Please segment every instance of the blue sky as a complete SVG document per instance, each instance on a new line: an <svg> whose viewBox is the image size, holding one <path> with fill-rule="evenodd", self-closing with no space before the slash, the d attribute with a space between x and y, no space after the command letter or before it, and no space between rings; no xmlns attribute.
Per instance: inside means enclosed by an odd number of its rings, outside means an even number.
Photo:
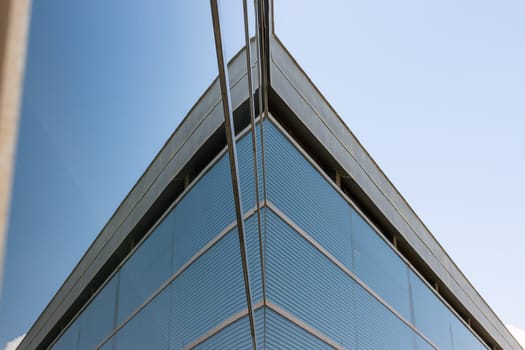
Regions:
<svg viewBox="0 0 525 350"><path fill-rule="evenodd" d="M525 330L525 281L523 277L525 233L521 219L525 210L525 41L525 1L513 0L365 1L329 0L329 6L320 6L316 1L275 1L276 32L299 63L449 254L505 324ZM295 11L301 7L300 17Z"/></svg>
<svg viewBox="0 0 525 350"><path fill-rule="evenodd" d="M525 233L520 221L524 211L525 147L525 5L522 1L447 0L433 1L328 1L325 7L314 1L275 0L276 33L476 288L506 324L525 329L525 284L523 277ZM136 0L47 1L34 0L10 224L0 312L0 347L26 332L179 122L217 73L208 0L181 2L166 0L147 2ZM223 1L227 53L230 57L242 44L240 0Z"/></svg>

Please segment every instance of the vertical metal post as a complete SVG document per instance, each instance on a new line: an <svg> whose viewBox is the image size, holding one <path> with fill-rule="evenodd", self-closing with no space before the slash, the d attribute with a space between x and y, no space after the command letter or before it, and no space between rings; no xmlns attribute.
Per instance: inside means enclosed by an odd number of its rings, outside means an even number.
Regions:
<svg viewBox="0 0 525 350"><path fill-rule="evenodd" d="M250 127L252 135L252 148L254 164L255 191L256 207L257 211L258 231L259 249L261 272L261 276L263 304L266 305L265 276L265 268L263 252L262 235L262 224L260 208L259 183L258 161L257 142L255 115L255 107L253 95L252 67L251 60L251 52L248 17L248 9L247 0L243 0L244 31L245 37L245 50L247 73L249 98L250 120ZM262 123L262 117L260 122Z"/></svg>
<svg viewBox="0 0 525 350"><path fill-rule="evenodd" d="M258 62L257 68L259 88L258 91L258 99L259 113L261 117L260 128L261 158L263 159L262 163L263 193L264 203L266 204L267 193L266 188L265 152L264 135L264 125L263 121L267 116L267 103L263 103L263 100L267 102L267 98L263 98L263 94L265 94L266 90L263 86L263 77L265 74L263 71L263 67L266 63L266 61L261 46L264 39L261 39L261 35L264 35L263 26L261 23L262 19L262 15L260 15L261 9L265 7L261 3L265 0L254 0L254 5L256 21L256 29L255 34Z"/></svg>
<svg viewBox="0 0 525 350"><path fill-rule="evenodd" d="M241 190L239 176L237 171L238 167L233 117L230 93L227 64L224 57L220 24L220 18L217 0L210 0L214 34L219 74L219 78L222 101L225 123L225 127L231 174L233 192L236 215L237 227L239 239L245 290L253 349L257 349L254 311L252 303L248 261L244 226L244 218L241 197Z"/></svg>

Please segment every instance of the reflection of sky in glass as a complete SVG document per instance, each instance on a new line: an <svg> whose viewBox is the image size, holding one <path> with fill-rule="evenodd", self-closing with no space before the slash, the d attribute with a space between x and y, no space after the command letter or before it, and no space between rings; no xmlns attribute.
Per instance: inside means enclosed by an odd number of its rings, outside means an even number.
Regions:
<svg viewBox="0 0 525 350"><path fill-rule="evenodd" d="M47 1L35 0L33 5L17 159L0 316L0 348L9 340L27 331L107 221L185 115L217 75L217 67L209 0L179 1L163 0L148 2L135 0ZM222 1L224 46L227 56L231 58L244 43L241 0Z"/></svg>

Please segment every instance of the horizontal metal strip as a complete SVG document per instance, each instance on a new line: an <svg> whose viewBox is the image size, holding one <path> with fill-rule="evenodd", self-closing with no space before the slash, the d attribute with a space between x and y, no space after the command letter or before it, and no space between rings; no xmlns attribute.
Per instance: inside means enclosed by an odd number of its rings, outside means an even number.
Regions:
<svg viewBox="0 0 525 350"><path fill-rule="evenodd" d="M248 315L248 308L246 308L241 311L233 315L211 330L204 334L196 340L183 348L184 350L188 350L193 348L197 346L207 340L227 327L235 322ZM263 301L255 303L253 309L255 311L263 307L264 305Z"/></svg>
<svg viewBox="0 0 525 350"><path fill-rule="evenodd" d="M335 349L339 350L343 350L345 348L333 340L327 336L300 320L277 305L271 302L272 301L267 301L267 307L306 331Z"/></svg>

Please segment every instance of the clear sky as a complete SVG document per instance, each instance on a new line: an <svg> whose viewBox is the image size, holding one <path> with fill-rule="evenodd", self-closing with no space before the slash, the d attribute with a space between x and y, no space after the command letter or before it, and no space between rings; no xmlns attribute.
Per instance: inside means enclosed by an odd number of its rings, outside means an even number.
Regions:
<svg viewBox="0 0 525 350"><path fill-rule="evenodd" d="M525 4L522 0L356 1L330 0L320 5L319 1L275 0L276 33L476 288L506 324L525 329L525 283L523 279L525 230L519 221L525 211L525 163ZM47 1L34 0L13 198L0 313L0 347L27 331L178 123L217 74L208 0L186 2L167 0L146 1L136 0ZM241 45L242 35L240 0L223 1L227 53L230 57Z"/></svg>
<svg viewBox="0 0 525 350"><path fill-rule="evenodd" d="M522 221L525 211L525 53L525 3L521 0L434 0L362 1L330 0L320 5L318 1L275 0L276 33L332 105L460 268L505 324L525 330L525 280L523 270L525 266L525 229Z"/></svg>

